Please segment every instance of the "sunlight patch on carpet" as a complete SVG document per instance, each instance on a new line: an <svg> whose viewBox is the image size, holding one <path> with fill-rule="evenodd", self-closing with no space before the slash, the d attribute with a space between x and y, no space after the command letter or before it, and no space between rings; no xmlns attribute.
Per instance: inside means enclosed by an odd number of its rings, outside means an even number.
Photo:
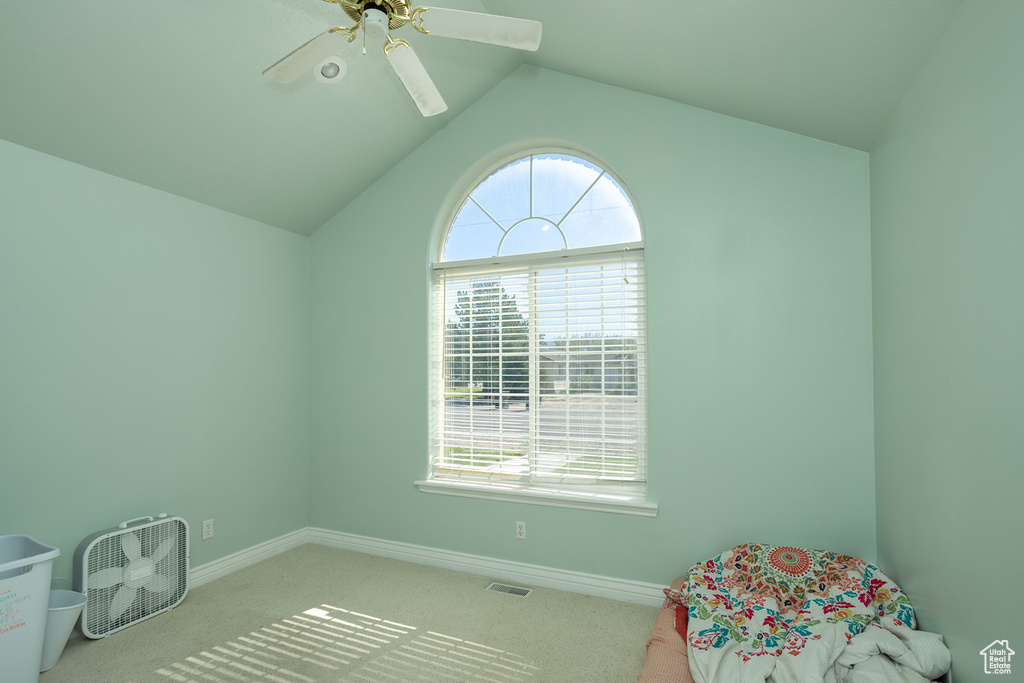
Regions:
<svg viewBox="0 0 1024 683"><path fill-rule="evenodd" d="M504 650L405 624L324 604L253 631L232 641L159 669L155 673L169 680L185 683L241 683L252 681L275 683L373 683L423 681L480 681L486 683L512 683L529 680L539 674L539 668Z"/></svg>

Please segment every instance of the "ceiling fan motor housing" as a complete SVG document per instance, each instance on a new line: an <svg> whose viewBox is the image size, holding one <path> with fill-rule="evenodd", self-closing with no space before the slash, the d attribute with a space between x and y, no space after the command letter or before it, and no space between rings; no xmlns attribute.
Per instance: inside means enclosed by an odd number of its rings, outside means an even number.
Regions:
<svg viewBox="0 0 1024 683"><path fill-rule="evenodd" d="M371 44L375 46L383 45L388 33L389 28L388 17L381 10L374 8L367 8L363 20L363 29L365 38L367 45Z"/></svg>
<svg viewBox="0 0 1024 683"><path fill-rule="evenodd" d="M395 29L406 23L410 19L411 9L406 0L364 0L352 2L346 2L342 0L339 4L349 17L356 22L362 20L367 10L375 10L383 12L388 19L388 29Z"/></svg>

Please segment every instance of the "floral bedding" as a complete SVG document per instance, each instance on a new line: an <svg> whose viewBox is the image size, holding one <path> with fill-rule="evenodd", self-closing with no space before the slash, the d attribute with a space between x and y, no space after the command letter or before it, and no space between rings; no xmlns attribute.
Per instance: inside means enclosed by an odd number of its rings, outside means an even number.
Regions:
<svg viewBox="0 0 1024 683"><path fill-rule="evenodd" d="M916 631L916 617L908 597L876 567L852 556L785 546L749 544L736 547L689 569L685 592L666 589L667 598L688 607L687 646L691 671L696 683L719 681L851 681L866 680L926 681L942 675L949 668L949 654L939 635Z"/></svg>

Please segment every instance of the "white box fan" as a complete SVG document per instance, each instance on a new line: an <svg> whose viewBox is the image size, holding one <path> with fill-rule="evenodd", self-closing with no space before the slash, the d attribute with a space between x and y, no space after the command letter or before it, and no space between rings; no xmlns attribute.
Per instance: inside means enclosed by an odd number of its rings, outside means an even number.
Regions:
<svg viewBox="0 0 1024 683"><path fill-rule="evenodd" d="M189 552L188 525L184 519L161 514L155 519L150 516L124 521L116 527L91 534L80 543L74 554L74 589L86 595L87 601L81 616L81 630L89 638L101 638L175 607L183 600L188 590L189 574Z"/></svg>

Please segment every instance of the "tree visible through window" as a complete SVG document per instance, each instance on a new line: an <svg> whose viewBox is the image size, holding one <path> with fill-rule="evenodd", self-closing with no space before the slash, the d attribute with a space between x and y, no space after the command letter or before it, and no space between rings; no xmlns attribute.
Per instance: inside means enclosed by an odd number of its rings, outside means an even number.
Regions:
<svg viewBox="0 0 1024 683"><path fill-rule="evenodd" d="M645 417L646 384L644 270L640 225L629 198L617 180L595 164L575 156L551 153L527 155L503 166L473 187L447 228L437 263L431 316L435 331L432 355L432 438L429 481L571 496L613 487L627 497L643 497L646 479Z"/></svg>
<svg viewBox="0 0 1024 683"><path fill-rule="evenodd" d="M498 280L485 280L472 283L472 289L458 292L454 308L454 318L445 322L445 347L450 359L446 367L449 387L447 395L448 399L472 399L470 392L460 392L460 387L471 387L481 392L478 399L486 397L492 403L528 402L529 393L529 351L528 322L518 310L516 298L505 291Z"/></svg>

